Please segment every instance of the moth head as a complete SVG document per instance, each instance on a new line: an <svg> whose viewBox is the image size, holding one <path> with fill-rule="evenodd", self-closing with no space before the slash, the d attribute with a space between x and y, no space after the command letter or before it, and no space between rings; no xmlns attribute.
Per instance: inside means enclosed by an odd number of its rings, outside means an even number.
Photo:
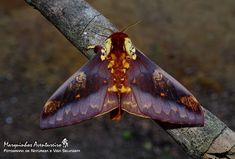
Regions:
<svg viewBox="0 0 235 159"><path fill-rule="evenodd" d="M104 47L101 49L101 59L102 61L106 59L106 58L109 54L111 50L112 46L112 42L111 38L107 38L104 43Z"/></svg>
<svg viewBox="0 0 235 159"><path fill-rule="evenodd" d="M124 47L127 53L131 58L131 59L135 60L136 58L136 53L135 55L136 50L132 43L130 38L126 37L125 39L124 37Z"/></svg>

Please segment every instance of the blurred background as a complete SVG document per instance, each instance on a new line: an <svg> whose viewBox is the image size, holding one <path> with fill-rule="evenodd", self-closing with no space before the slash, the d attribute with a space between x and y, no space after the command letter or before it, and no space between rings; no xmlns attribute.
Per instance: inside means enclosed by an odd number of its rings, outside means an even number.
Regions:
<svg viewBox="0 0 235 159"><path fill-rule="evenodd" d="M0 7L0 132L1 148L3 141L8 141L13 143L38 141L51 143L56 142L61 142L63 138L67 138L71 147L80 148L81 153L32 153L28 154L18 153L9 154L0 152L0 157L9 158L23 158L27 156L33 158L75 158L88 159L92 158L123 159L140 159L145 158L152 159L156 158L167 159L189 158L177 144L157 125L152 121L126 114L121 122L117 123L109 120L109 115L104 116L69 127L42 131L39 127L39 118L42 107L51 94L72 74L88 60L65 39L61 33L38 12L21 0L0 0ZM136 46L165 70L184 85L197 97L204 107L208 109L228 125L231 129L235 130L235 26L235 0L229 0L200 0L196 1L190 0L150 0L146 1L142 0L89 0L88 2L108 18L120 29L140 19L143 21L127 32Z"/></svg>

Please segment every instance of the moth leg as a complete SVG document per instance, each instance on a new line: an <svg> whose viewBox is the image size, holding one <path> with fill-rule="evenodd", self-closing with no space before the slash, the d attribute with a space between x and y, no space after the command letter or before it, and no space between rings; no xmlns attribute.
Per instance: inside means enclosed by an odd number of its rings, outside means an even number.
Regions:
<svg viewBox="0 0 235 159"><path fill-rule="evenodd" d="M93 49L96 54L102 52L100 51L104 48L100 45L90 45L86 48L89 49Z"/></svg>

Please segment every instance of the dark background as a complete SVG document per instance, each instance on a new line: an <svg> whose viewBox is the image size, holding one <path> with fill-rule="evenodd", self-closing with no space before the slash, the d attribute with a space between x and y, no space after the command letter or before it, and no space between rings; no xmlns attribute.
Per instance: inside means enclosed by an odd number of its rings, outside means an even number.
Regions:
<svg viewBox="0 0 235 159"><path fill-rule="evenodd" d="M0 157L9 158L15 157L20 158L32 157L37 158L74 158L89 159L93 158L124 159L159 158L163 159L174 158L188 158L179 146L154 122L127 114L121 122L117 123L109 120L109 116L107 115L69 127L43 131L39 127L39 118L42 107L51 94L72 74L88 60L70 44L39 12L30 7L23 0L0 0L0 7L0 134L1 148L4 140L13 143L38 141L51 143L56 142L61 142L63 138L68 138L70 148L80 148L80 153L55 154L47 153L32 153L28 154L18 153L9 154L0 152ZM234 130L235 126L235 39L235 0L200 0L196 1L190 0L118 0L88 0L92 5L121 29L126 26L142 18L142 22L127 32L136 46L189 89L200 101L204 107L208 109Z"/></svg>

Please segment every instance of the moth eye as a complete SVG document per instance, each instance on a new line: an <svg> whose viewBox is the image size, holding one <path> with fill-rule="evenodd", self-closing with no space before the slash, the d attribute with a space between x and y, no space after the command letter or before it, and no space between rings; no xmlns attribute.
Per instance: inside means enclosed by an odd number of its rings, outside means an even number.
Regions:
<svg viewBox="0 0 235 159"><path fill-rule="evenodd" d="M101 49L101 54L102 52L101 56L101 59L102 61L106 59L106 58L110 52L112 47L112 42L110 38L109 38L105 40L104 44L104 48Z"/></svg>
<svg viewBox="0 0 235 159"><path fill-rule="evenodd" d="M136 54L135 53L136 49L135 48L132 44L131 40L129 38L125 38L124 41L124 47L129 56L134 60L136 59Z"/></svg>

